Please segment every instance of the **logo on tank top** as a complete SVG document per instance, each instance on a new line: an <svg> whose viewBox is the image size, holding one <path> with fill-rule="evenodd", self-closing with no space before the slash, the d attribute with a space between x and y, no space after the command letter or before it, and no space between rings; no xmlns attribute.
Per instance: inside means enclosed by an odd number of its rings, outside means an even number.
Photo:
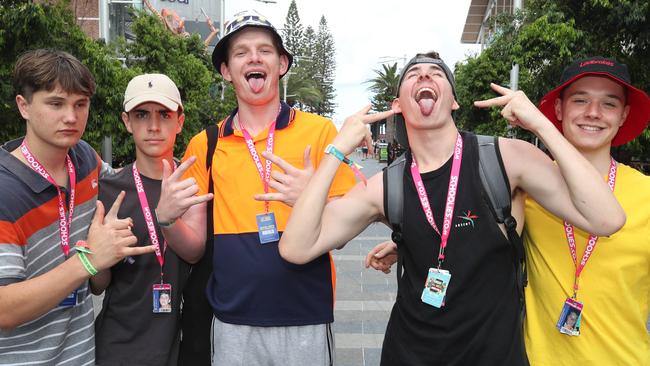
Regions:
<svg viewBox="0 0 650 366"><path fill-rule="evenodd" d="M480 217L477 215L472 214L471 210L469 210L458 216L457 217L462 220L453 226L456 228L469 227L474 228L475 221Z"/></svg>

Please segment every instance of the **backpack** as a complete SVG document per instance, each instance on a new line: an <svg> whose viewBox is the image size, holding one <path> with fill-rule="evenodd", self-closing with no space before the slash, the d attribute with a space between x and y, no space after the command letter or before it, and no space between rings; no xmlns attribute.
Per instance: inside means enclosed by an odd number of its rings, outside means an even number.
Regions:
<svg viewBox="0 0 650 366"><path fill-rule="evenodd" d="M210 366L212 353L211 329L213 313L212 308L207 299L206 290L208 280L212 272L213 242L214 238L213 229L213 199L207 202L207 231L205 252L201 260L192 266L191 272L183 292L183 303L181 321L182 337L179 352L179 365ZM214 186L211 171L212 160L216 147L219 131L218 126L213 124L206 128L208 147L206 157L206 170L209 176L208 193L214 193Z"/></svg>
<svg viewBox="0 0 650 366"><path fill-rule="evenodd" d="M516 230L517 224L516 220L511 214L511 197L506 174L501 165L500 156L498 152L498 138L493 136L476 135L479 147L479 174L485 192L489 200L489 205L497 223L504 224L512 251L513 262L516 273L516 278L519 300L521 325L525 314L524 289L527 284L527 273L525 265L525 253L522 240ZM386 215L392 230L391 239L399 246L402 241L403 211L404 199L403 177L406 167L406 154L402 154L385 169L384 178L384 189L386 189ZM402 260L398 250L397 272L398 280L402 277Z"/></svg>

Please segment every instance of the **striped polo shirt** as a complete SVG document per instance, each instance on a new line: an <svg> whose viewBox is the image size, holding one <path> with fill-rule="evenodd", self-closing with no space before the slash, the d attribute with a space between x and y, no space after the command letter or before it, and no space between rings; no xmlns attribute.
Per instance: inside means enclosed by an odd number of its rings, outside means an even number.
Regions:
<svg viewBox="0 0 650 366"><path fill-rule="evenodd" d="M213 272L208 284L207 295L216 317L226 323L260 326L286 326L324 324L333 321L334 284L335 276L331 257L326 254L305 265L297 265L284 261L279 254L277 241L265 244L260 243L256 219L256 215L264 213L265 202L254 201L253 195L264 192L264 186L241 132L232 127L236 111L220 125L218 143L213 158L212 175L215 186L214 211L214 243ZM307 145L311 145L311 160L316 169L324 155L324 149L336 135L337 131L332 122L320 116L293 109L283 102L276 124L274 154L296 167L302 169L304 152ZM205 130L193 138L188 146L185 157L196 156L197 160L186 174L194 177L203 193L207 192L208 176L205 167L207 136ZM341 165L330 191L330 196L341 196L355 184L354 174L347 166ZM291 208L280 202L271 202L269 211L274 213L278 229L281 233L285 228ZM267 148L268 127L253 138L258 154ZM273 170L281 171L277 166L273 165Z"/></svg>
<svg viewBox="0 0 650 366"><path fill-rule="evenodd" d="M11 151L19 147L23 138L6 143L0 150L0 247L0 285L6 285L31 279L47 273L65 261L60 239L57 190L48 181L12 155ZM14 329L0 329L0 365L52 365L56 364L85 365L94 365L95 355L94 349L93 306L87 281L77 291L77 305L70 307L57 306L45 314ZM81 141L71 148L69 154L76 170L75 207L70 229L70 255L76 254L73 246L76 241L86 238L89 226L93 216L98 192L98 174L102 164L96 153L86 142ZM67 188L62 188L67 200L69 192ZM49 296L45 293L39 296Z"/></svg>

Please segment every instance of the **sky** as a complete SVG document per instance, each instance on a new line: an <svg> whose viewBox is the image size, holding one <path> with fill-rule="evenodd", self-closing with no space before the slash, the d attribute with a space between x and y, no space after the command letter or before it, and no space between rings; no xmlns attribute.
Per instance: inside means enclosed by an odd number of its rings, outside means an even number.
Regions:
<svg viewBox="0 0 650 366"><path fill-rule="evenodd" d="M367 89L370 84L364 83L376 75L373 70L381 69L382 61L388 60L392 63L397 62L400 69L404 62L420 52L437 51L445 62L453 69L453 65L480 51L479 45L461 43L460 39L471 0L296 0L298 11L303 27L310 25L317 30L320 19L324 14L335 42L337 66L334 85L336 90L336 111L333 120L339 126L347 116L356 112L369 103L372 95ZM237 12L248 9L254 9L269 19L277 29L283 27L291 0L275 0L277 3L266 3L254 0L225 0L225 16L227 21Z"/></svg>

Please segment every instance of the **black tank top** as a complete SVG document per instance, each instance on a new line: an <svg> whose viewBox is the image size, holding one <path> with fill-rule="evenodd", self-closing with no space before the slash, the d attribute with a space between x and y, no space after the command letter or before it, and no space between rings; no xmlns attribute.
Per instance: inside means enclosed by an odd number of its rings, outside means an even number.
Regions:
<svg viewBox="0 0 650 366"><path fill-rule="evenodd" d="M398 295L387 327L380 364L386 365L525 365L518 307L518 300L513 259L510 244L499 228L492 213L480 180L478 170L478 148L476 135L463 132L464 149L451 230L446 249L446 258L442 268L450 271L451 276L444 307L436 308L421 301L421 296L429 268L437 266L440 237L432 228L425 217L409 169L412 158L408 155L404 179L403 243L398 246L404 269L398 288ZM436 171L421 173L437 226L441 228L452 162L452 158Z"/></svg>

